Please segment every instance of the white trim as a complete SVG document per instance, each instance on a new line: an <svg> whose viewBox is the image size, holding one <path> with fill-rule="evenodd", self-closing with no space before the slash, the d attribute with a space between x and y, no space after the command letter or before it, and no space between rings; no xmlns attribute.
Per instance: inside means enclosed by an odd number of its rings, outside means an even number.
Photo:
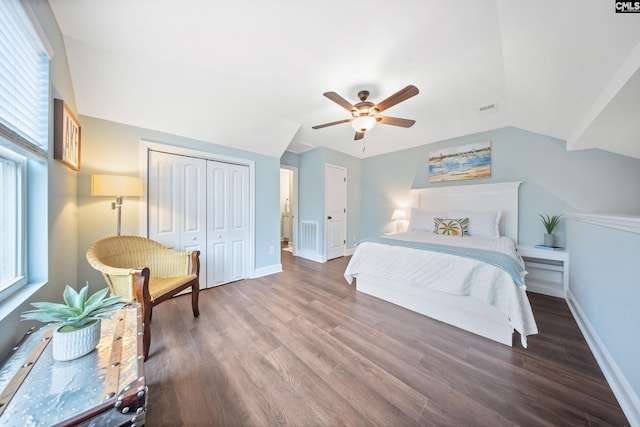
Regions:
<svg viewBox="0 0 640 427"><path fill-rule="evenodd" d="M567 213L562 215L567 219L586 223L620 230L635 233L640 233L640 216L634 215L604 214L572 213Z"/></svg>
<svg viewBox="0 0 640 427"><path fill-rule="evenodd" d="M355 252L355 247L353 248L347 248L345 251L345 256L350 256L354 254Z"/></svg>
<svg viewBox="0 0 640 427"><path fill-rule="evenodd" d="M140 174L145 186L145 191L141 198L139 219L140 217L140 229L144 236L148 236L147 211L147 192L146 194L148 179L148 152L152 150L172 154L195 157L204 159L229 163L247 166L249 169L249 231L248 266L247 277L255 277L255 161L241 158L232 157L210 152L201 151L193 149L149 141L141 138L140 143Z"/></svg>
<svg viewBox="0 0 640 427"><path fill-rule="evenodd" d="M628 381L608 351L570 290L567 295L567 302L571 312L577 323L585 339L622 409L627 418L632 426L640 426L640 398L635 393Z"/></svg>
<svg viewBox="0 0 640 427"><path fill-rule="evenodd" d="M300 250L299 252L298 250L297 256L313 261L321 263L323 263L327 261L325 256L317 253L304 250Z"/></svg>
<svg viewBox="0 0 640 427"><path fill-rule="evenodd" d="M254 271L254 275L250 277L253 278L257 278L270 275L272 274L279 273L283 271L282 266L282 264L273 264L273 265L257 268Z"/></svg>

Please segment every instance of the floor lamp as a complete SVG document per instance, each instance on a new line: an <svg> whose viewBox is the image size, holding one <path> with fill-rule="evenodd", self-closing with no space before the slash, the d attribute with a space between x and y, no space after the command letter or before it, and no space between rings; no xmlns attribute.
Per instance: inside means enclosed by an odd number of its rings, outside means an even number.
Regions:
<svg viewBox="0 0 640 427"><path fill-rule="evenodd" d="M143 196L143 190L142 179L139 177L112 175L92 175L91 184L91 196L109 196L116 197L116 201L111 203L112 209L117 210L117 235L121 235L121 210L124 197L139 196Z"/></svg>

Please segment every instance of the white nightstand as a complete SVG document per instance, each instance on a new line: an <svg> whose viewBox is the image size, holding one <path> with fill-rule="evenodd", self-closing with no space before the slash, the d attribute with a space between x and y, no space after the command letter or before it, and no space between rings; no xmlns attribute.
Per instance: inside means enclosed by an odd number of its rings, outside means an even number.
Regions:
<svg viewBox="0 0 640 427"><path fill-rule="evenodd" d="M565 250L547 250L525 245L518 245L518 252L525 262L525 268L529 274L525 278L525 282L529 291L557 297L566 298L569 284L569 253Z"/></svg>

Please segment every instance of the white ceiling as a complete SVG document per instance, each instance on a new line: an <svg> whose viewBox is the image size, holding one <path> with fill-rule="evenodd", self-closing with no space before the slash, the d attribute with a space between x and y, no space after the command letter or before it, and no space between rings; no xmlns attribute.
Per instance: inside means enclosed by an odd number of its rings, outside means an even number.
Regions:
<svg viewBox="0 0 640 427"><path fill-rule="evenodd" d="M246 0L49 0L64 38L79 114L147 128L278 157L289 147L326 147L362 158L505 126L513 126L566 140L568 149L598 148L640 159L640 14L616 14L612 0L461 0L454 2L438 0L354 1ZM350 117L348 112L321 95L333 90L354 104L360 89L370 90L369 101L378 102L410 83L418 87L420 94L386 111L385 115L414 119L418 122L411 128L377 125L361 141L353 142L354 132L347 123L313 131L311 126ZM482 113L477 109L485 104L496 104L496 110Z"/></svg>

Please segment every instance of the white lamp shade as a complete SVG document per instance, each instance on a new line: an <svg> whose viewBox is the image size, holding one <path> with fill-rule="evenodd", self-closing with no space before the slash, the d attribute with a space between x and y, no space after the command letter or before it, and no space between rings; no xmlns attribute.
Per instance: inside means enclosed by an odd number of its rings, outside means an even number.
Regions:
<svg viewBox="0 0 640 427"><path fill-rule="evenodd" d="M141 178L139 177L112 175L92 175L91 186L91 194L94 196L114 196L118 197L131 196L143 196L143 187Z"/></svg>
<svg viewBox="0 0 640 427"><path fill-rule="evenodd" d="M406 212L405 211L401 209L396 209L398 210L394 210L394 211L391 218L393 220L406 220L407 218Z"/></svg>
<svg viewBox="0 0 640 427"><path fill-rule="evenodd" d="M376 122L375 117L371 116L359 116L352 121L351 124L354 130L358 132L365 132L369 130L375 126Z"/></svg>

